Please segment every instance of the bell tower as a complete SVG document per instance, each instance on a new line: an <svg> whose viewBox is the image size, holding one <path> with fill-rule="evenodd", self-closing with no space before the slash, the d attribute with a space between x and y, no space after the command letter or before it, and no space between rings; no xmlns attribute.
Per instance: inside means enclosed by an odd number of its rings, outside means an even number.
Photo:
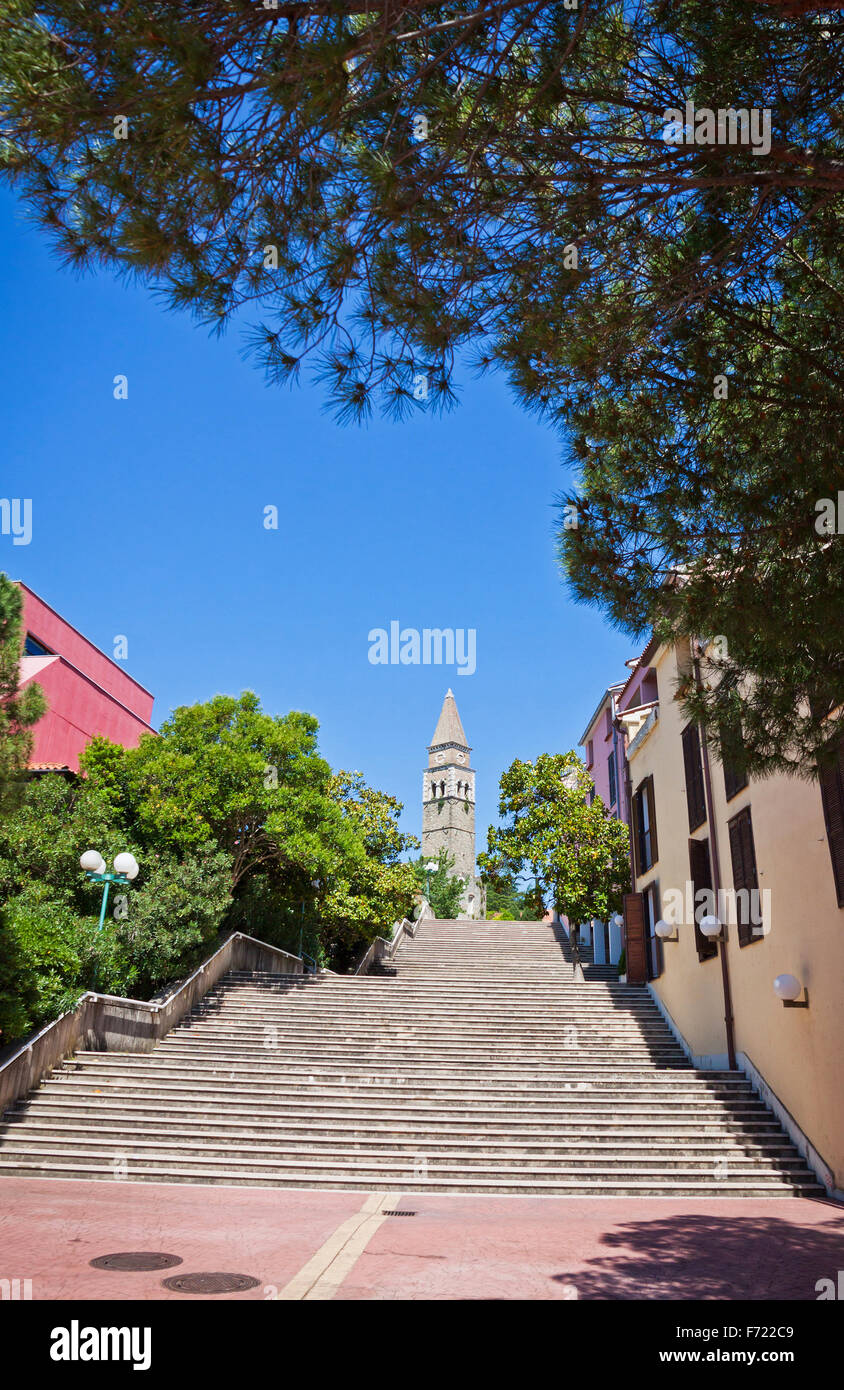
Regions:
<svg viewBox="0 0 844 1390"><path fill-rule="evenodd" d="M464 731L453 692L448 689L428 752L428 764L423 776L422 854L424 859L435 858L443 847L454 860L454 874L469 881L462 903L462 916L482 917L482 891L476 880L475 849L475 773L470 760L471 750Z"/></svg>

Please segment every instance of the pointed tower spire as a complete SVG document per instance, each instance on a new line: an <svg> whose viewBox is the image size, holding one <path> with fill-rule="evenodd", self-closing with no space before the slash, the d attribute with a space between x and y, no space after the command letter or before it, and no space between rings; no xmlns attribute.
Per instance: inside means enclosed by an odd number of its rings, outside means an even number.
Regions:
<svg viewBox="0 0 844 1390"><path fill-rule="evenodd" d="M442 745L455 745L465 749L469 747L457 707L453 692L450 687L446 694L430 747L434 747Z"/></svg>
<svg viewBox="0 0 844 1390"><path fill-rule="evenodd" d="M471 765L471 752L452 691L448 689L428 751L428 765L423 775L422 860L436 859L444 849L452 861L452 874L466 881L459 916L463 918L485 918L485 891L476 874L475 841L475 772Z"/></svg>

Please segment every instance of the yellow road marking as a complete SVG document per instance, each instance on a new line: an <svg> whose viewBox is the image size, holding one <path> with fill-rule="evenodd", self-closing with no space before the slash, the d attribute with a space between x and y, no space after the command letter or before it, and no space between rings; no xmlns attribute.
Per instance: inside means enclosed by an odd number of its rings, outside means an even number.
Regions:
<svg viewBox="0 0 844 1390"><path fill-rule="evenodd" d="M400 1197L399 1193L379 1192L369 1196L359 1211L342 1223L324 1243L316 1253L276 1296L278 1300L295 1301L332 1299L380 1226L386 1219L381 1210L395 1208Z"/></svg>

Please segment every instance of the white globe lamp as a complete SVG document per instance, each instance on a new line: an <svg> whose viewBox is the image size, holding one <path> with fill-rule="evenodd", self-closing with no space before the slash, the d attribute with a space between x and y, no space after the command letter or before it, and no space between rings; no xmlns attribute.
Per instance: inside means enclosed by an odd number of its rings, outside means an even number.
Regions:
<svg viewBox="0 0 844 1390"><path fill-rule="evenodd" d="M113 864L116 873L121 874L128 878L130 881L135 879L139 872L139 866L136 860L132 854L128 852L123 852L114 857Z"/></svg>

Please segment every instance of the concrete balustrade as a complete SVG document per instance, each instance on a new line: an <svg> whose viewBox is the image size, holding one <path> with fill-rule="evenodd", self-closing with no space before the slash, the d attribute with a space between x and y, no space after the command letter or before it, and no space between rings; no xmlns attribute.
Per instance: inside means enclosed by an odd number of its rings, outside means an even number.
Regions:
<svg viewBox="0 0 844 1390"><path fill-rule="evenodd" d="M359 975L367 975L378 961L392 959L405 936L413 938L416 934L418 924L404 918L401 922L395 923L391 940L378 936L371 944L355 969L354 974Z"/></svg>

